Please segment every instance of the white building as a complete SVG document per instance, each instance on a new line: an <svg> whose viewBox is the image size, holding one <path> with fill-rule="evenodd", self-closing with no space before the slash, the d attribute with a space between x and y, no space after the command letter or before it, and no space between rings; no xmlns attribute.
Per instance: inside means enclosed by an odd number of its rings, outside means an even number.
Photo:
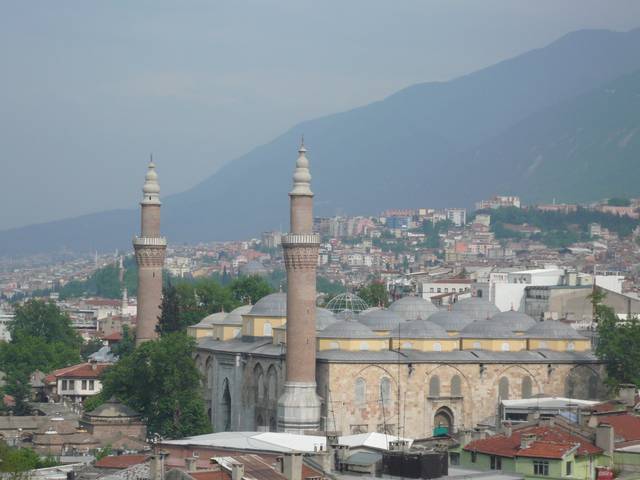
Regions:
<svg viewBox="0 0 640 480"><path fill-rule="evenodd" d="M469 279L440 279L429 282L423 282L419 284L418 289L420 295L425 299L430 299L434 297L449 293L463 294L470 293L473 281Z"/></svg>
<svg viewBox="0 0 640 480"><path fill-rule="evenodd" d="M8 342L11 341L11 336L9 331L9 327L11 323L12 323L14 319L14 315L0 310L0 341L4 341Z"/></svg>
<svg viewBox="0 0 640 480"><path fill-rule="evenodd" d="M466 209L458 208L453 208L451 209L446 209L445 211L447 219L454 225L459 227L466 224Z"/></svg>

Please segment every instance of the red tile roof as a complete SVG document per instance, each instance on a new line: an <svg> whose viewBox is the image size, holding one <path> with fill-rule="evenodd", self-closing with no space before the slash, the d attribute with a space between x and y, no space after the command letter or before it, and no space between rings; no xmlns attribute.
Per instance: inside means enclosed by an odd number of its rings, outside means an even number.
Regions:
<svg viewBox="0 0 640 480"><path fill-rule="evenodd" d="M138 464L146 462L150 457L147 455L119 455L117 456L107 456L97 461L94 466L97 468L116 469L125 469Z"/></svg>
<svg viewBox="0 0 640 480"><path fill-rule="evenodd" d="M583 438L557 426L531 426L514 431L511 436L498 435L485 439L471 442L463 449L469 451L476 451L482 453L507 457L561 458L577 445L576 455L585 455L601 453L602 450ZM527 448L521 450L521 434L534 434L537 439Z"/></svg>
<svg viewBox="0 0 640 480"><path fill-rule="evenodd" d="M600 425L601 424L608 424L612 426L614 430L614 434L616 438L620 437L625 442L640 440L640 417L629 414L619 414L617 415L600 415L596 417Z"/></svg>
<svg viewBox="0 0 640 480"><path fill-rule="evenodd" d="M56 370L45 377L45 383L54 383L59 378L78 378L95 379L99 377L105 369L111 365L109 364L100 364L84 363Z"/></svg>
<svg viewBox="0 0 640 480"><path fill-rule="evenodd" d="M111 334L102 336L102 340L111 341L121 341L122 339L122 334L118 332L112 332Z"/></svg>

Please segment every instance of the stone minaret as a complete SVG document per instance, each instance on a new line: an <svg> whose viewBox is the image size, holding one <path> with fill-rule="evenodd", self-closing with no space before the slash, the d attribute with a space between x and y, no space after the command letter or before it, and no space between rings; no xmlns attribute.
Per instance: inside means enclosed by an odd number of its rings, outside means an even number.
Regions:
<svg viewBox="0 0 640 480"><path fill-rule="evenodd" d="M319 236L313 233L313 194L310 188L311 177L305 148L303 143L300 148L293 180L293 188L290 194L290 233L282 237L288 287L287 298L287 315L286 332L287 338L286 361L286 376L283 394L278 401L278 430L293 433L301 433L307 430L318 430L320 426L320 399L316 392L316 335L315 322L316 300L316 271L319 247Z"/></svg>
<svg viewBox="0 0 640 480"><path fill-rule="evenodd" d="M141 203L141 235L133 240L138 270L137 320L136 345L157 337L156 328L161 311L162 287L162 273L164 262L166 246L166 239L160 236L160 210L161 204L159 196L160 190L155 169L155 165L151 159L145 179L143 190L143 199Z"/></svg>

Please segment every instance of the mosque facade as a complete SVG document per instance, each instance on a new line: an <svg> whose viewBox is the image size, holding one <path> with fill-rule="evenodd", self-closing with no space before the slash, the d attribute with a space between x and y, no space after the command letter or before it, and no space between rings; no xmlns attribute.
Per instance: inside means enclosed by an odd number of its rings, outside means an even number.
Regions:
<svg viewBox="0 0 640 480"><path fill-rule="evenodd" d="M495 424L499 400L551 396L596 399L603 395L604 368L591 351L591 341L560 321L540 322L518 311L499 312L495 306L482 298L463 299L444 312L420 297L403 297L386 309L372 308L359 313L346 310L337 314L315 306L315 270L318 238L312 231L312 198L306 150L301 146L294 176L294 187L291 193L291 233L283 237L289 292L266 295L253 306L244 306L226 314L213 314L189 329L198 342L196 362L203 376L204 399L214 431L248 431L263 430L299 432L310 430L336 431L345 434L379 431L417 438Z"/></svg>

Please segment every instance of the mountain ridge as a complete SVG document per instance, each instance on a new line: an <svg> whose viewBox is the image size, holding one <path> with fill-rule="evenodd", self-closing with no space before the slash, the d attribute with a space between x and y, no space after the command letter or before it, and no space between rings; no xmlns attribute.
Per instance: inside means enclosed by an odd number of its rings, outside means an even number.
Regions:
<svg viewBox="0 0 640 480"><path fill-rule="evenodd" d="M505 178L496 183L485 175L477 177L487 184L475 186L459 176L470 173L463 169L478 151L483 152L494 139L533 115L575 98L597 87L640 68L640 28L627 32L595 30L573 32L546 46L446 82L428 82L410 86L371 104L299 123L271 141L224 165L220 169L191 189L165 198L163 210L163 232L174 242L244 238L287 223L287 196L299 138L304 133L309 146L317 215L335 214L345 207L350 213L371 214L390 207L468 205L489 190L494 193L510 179ZM0 251L13 253L65 247L75 249L105 249L129 247L130 238L137 230L138 213L132 210L106 212L0 232Z"/></svg>

